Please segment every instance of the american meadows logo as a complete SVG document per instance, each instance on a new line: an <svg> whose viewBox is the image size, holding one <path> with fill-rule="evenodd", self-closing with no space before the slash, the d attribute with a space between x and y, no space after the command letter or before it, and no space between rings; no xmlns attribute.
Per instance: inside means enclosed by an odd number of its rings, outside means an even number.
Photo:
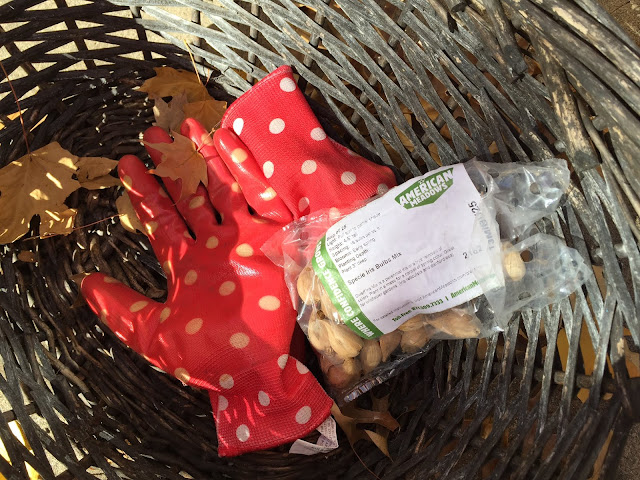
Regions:
<svg viewBox="0 0 640 480"><path fill-rule="evenodd" d="M453 168L449 168L439 171L431 175L420 178L401 193L395 197L395 201L406 209L409 209L433 203L445 193L453 184Z"/></svg>

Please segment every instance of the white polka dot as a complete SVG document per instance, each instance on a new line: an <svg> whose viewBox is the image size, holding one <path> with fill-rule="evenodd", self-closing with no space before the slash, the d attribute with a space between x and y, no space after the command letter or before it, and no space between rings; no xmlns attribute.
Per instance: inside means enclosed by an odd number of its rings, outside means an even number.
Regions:
<svg viewBox="0 0 640 480"><path fill-rule="evenodd" d="M170 260L168 260L164 262L162 266L163 271L168 275L171 274L172 264Z"/></svg>
<svg viewBox="0 0 640 480"><path fill-rule="evenodd" d="M347 171L345 171L341 176L341 180L343 184L347 185L351 185L355 183L356 179L356 177L355 173Z"/></svg>
<svg viewBox="0 0 640 480"><path fill-rule="evenodd" d="M236 118L233 122L233 129L236 134L239 135L241 134L244 124L244 120L241 118Z"/></svg>
<svg viewBox="0 0 640 480"><path fill-rule="evenodd" d="M306 197L302 197L299 201L298 205L299 211L303 211L307 208L309 207L309 199Z"/></svg>
<svg viewBox="0 0 640 480"><path fill-rule="evenodd" d="M268 201L271 200L277 196L277 194L275 191L272 187L268 187L265 191L260 194L260 196L264 201Z"/></svg>
<svg viewBox="0 0 640 480"><path fill-rule="evenodd" d="M304 364L297 360L296 361L296 365L297 369L300 374L305 374L309 372L309 370Z"/></svg>
<svg viewBox="0 0 640 480"><path fill-rule="evenodd" d="M252 256L254 252L252 247L248 244L244 243L236 247L236 252L239 256L244 257L248 257Z"/></svg>
<svg viewBox="0 0 640 480"><path fill-rule="evenodd" d="M270 161L268 161L263 164L263 172L266 178L271 178L274 172L274 164Z"/></svg>
<svg viewBox="0 0 640 480"><path fill-rule="evenodd" d="M317 163L313 160L307 160L301 165L301 170L303 174L311 174L315 172L317 168Z"/></svg>
<svg viewBox="0 0 640 480"><path fill-rule="evenodd" d="M185 285L193 285L196 281L198 276L195 270L189 270L185 276L184 281Z"/></svg>
<svg viewBox="0 0 640 480"><path fill-rule="evenodd" d="M273 134L277 134L281 133L284 129L285 128L285 124L283 120L279 118L276 118L271 121L269 125L269 131Z"/></svg>
<svg viewBox="0 0 640 480"><path fill-rule="evenodd" d="M249 428L245 425L243 424L238 427L236 431L236 435L239 441L241 442L245 442L249 439L250 435L250 433Z"/></svg>
<svg viewBox="0 0 640 480"><path fill-rule="evenodd" d="M281 303L279 299L274 296L269 295L262 297L259 301L259 305L261 309L269 311L274 311L280 308Z"/></svg>
<svg viewBox="0 0 640 480"><path fill-rule="evenodd" d="M234 333L230 338L230 343L234 348L241 349L246 347L249 343L249 338L246 334L242 333Z"/></svg>
<svg viewBox="0 0 640 480"><path fill-rule="evenodd" d="M237 182L233 182L231 186L231 190L235 193L237 193L241 192L241 188L239 184Z"/></svg>
<svg viewBox="0 0 640 480"><path fill-rule="evenodd" d="M184 383L188 383L190 379L190 375L187 370L181 367L178 368L174 370L174 376Z"/></svg>
<svg viewBox="0 0 640 480"><path fill-rule="evenodd" d="M220 386L225 389L231 389L234 385L234 381L232 376L228 374L224 374L220 376L219 381Z"/></svg>
<svg viewBox="0 0 640 480"><path fill-rule="evenodd" d="M100 318L103 323L108 323L107 321L108 317L108 313L107 310L103 309L102 309L100 313Z"/></svg>
<svg viewBox="0 0 640 480"><path fill-rule="evenodd" d="M143 309L148 305L148 301L139 301L134 303L130 306L129 310L134 313L139 311Z"/></svg>
<svg viewBox="0 0 640 480"><path fill-rule="evenodd" d="M283 369L284 369L287 363L289 356L288 354L282 354L277 360L277 362L280 368Z"/></svg>
<svg viewBox="0 0 640 480"><path fill-rule="evenodd" d="M245 161L248 157L248 155L247 151L242 148L235 148L231 153L231 157L233 162L236 163L241 163Z"/></svg>
<svg viewBox="0 0 640 480"><path fill-rule="evenodd" d="M225 281L227 282L223 282L219 288L219 293L223 296L227 296L231 294L235 290L236 286L234 282L230 281Z"/></svg>
<svg viewBox="0 0 640 480"><path fill-rule="evenodd" d="M313 140L320 141L325 139L326 138L326 134L322 128L318 127L317 127L313 129L312 130L310 134L310 135Z"/></svg>
<svg viewBox="0 0 640 480"><path fill-rule="evenodd" d="M160 316L160 322L163 322L167 320L171 313L171 309L168 307L166 307L161 311Z"/></svg>
<svg viewBox="0 0 640 480"><path fill-rule="evenodd" d="M219 240L216 236L212 236L208 238L206 242L206 248L211 249L216 248L219 244Z"/></svg>
<svg viewBox="0 0 640 480"><path fill-rule="evenodd" d="M294 81L290 78L283 78L280 82L280 89L285 92L292 92L296 89L296 85Z"/></svg>
<svg viewBox="0 0 640 480"><path fill-rule="evenodd" d="M224 396L220 395L218 398L218 412L220 412L226 410L228 407L228 401Z"/></svg>
<svg viewBox="0 0 640 480"><path fill-rule="evenodd" d="M187 323L185 327L185 332L188 334L192 335L197 333L202 327L203 323L203 319L201 318L194 318Z"/></svg>
<svg viewBox="0 0 640 480"><path fill-rule="evenodd" d="M168 198L168 194L167 193L164 189L165 188L160 187L158 190L158 192L159 196L164 198Z"/></svg>
<svg viewBox="0 0 640 480"><path fill-rule="evenodd" d="M189 208L192 209L198 208L205 204L205 200L203 196L195 196L189 203Z"/></svg>
<svg viewBox="0 0 640 480"><path fill-rule="evenodd" d="M329 216L331 220L336 220L340 218L341 214L338 208L334 207L331 207L329 211Z"/></svg>
<svg viewBox="0 0 640 480"><path fill-rule="evenodd" d="M303 406L296 414L295 419L298 424L305 424L310 420L311 416L311 408L308 406Z"/></svg>
<svg viewBox="0 0 640 480"><path fill-rule="evenodd" d="M203 145L212 145L214 144L213 140L208 133L204 132L200 137L200 143Z"/></svg>
<svg viewBox="0 0 640 480"><path fill-rule="evenodd" d="M258 398L259 402L262 406L268 406L270 403L270 398L266 392L262 391L261 390L258 394Z"/></svg>
<svg viewBox="0 0 640 480"><path fill-rule="evenodd" d="M377 189L377 193L380 195L382 195L386 193L389 189L389 188L386 184L382 183L378 185Z"/></svg>
<svg viewBox="0 0 640 480"><path fill-rule="evenodd" d="M353 156L358 156L358 154L352 150L351 149L347 149L347 151L348 155Z"/></svg>

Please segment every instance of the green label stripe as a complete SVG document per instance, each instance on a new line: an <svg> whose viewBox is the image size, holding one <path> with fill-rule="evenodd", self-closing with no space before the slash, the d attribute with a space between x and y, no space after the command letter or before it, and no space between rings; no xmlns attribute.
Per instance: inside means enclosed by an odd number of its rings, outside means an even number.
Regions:
<svg viewBox="0 0 640 480"><path fill-rule="evenodd" d="M434 203L453 185L453 168L440 169L431 175L421 177L402 192L395 197L395 201L406 209L414 208Z"/></svg>
<svg viewBox="0 0 640 480"><path fill-rule="evenodd" d="M326 246L326 234L317 243L312 262L313 268L316 274L320 279L332 302L346 325L363 338L376 338L383 334L364 314L350 292L336 266L327 251Z"/></svg>

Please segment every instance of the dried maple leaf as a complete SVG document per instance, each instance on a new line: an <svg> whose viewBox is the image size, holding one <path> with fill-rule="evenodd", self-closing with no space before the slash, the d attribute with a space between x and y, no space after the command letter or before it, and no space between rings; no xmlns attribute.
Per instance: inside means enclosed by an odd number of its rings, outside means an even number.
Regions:
<svg viewBox="0 0 640 480"><path fill-rule="evenodd" d="M76 164L77 170L76 175L81 187L92 190L107 188L114 186L121 185L120 180L108 174L118 165L117 161L102 157L80 157Z"/></svg>
<svg viewBox="0 0 640 480"><path fill-rule="evenodd" d="M22 261L24 262L31 263L35 263L36 261L35 253L31 251L25 250L23 250L18 253L17 258Z"/></svg>
<svg viewBox="0 0 640 480"><path fill-rule="evenodd" d="M400 427L400 426L396 419L388 411L374 411L357 408L354 403L346 404L342 409L342 413L354 419L358 423L374 423L382 426L392 431Z"/></svg>
<svg viewBox="0 0 640 480"><path fill-rule="evenodd" d="M368 437L371 442L374 443L379 450L391 460L391 456L388 449L388 431L386 435L374 432L370 430L364 430L364 434Z"/></svg>
<svg viewBox="0 0 640 480"><path fill-rule="evenodd" d="M35 215L40 215L40 235L56 233L69 233L72 229L76 211L67 207L63 202L71 193L80 187L80 183L72 178L76 171L77 157L64 150L58 143L54 142L19 159L0 169L0 243L9 243L18 239L28 232L31 219Z"/></svg>
<svg viewBox="0 0 640 480"><path fill-rule="evenodd" d="M154 115L156 121L155 125L167 131L178 130L185 117L184 107L187 103L187 98L186 93L182 92L173 96L172 100L168 103L161 98L156 98L153 109Z"/></svg>
<svg viewBox="0 0 640 480"><path fill-rule="evenodd" d="M211 98L206 88L202 84L198 76L194 73L182 70L177 70L170 67L159 67L154 69L157 75L150 79L146 80L139 90L147 93L150 97L155 98L174 96L185 93L189 102L205 101Z"/></svg>
<svg viewBox="0 0 640 480"><path fill-rule="evenodd" d="M211 99L207 100L189 103L184 106L184 111L185 117L193 118L199 121L204 126L206 130L210 131L217 127L221 120L227 106L227 102Z"/></svg>
<svg viewBox="0 0 640 480"><path fill-rule="evenodd" d="M358 429L356 420L343 414L339 407L334 403L331 409L331 413L339 425L346 435L349 442L352 446L360 439L364 438L363 430Z"/></svg>
<svg viewBox="0 0 640 480"><path fill-rule="evenodd" d="M69 208L61 212L57 211L46 211L44 215L40 214L40 236L59 235L65 235L69 233L73 230L77 209Z"/></svg>
<svg viewBox="0 0 640 480"><path fill-rule="evenodd" d="M117 198L115 202L121 224L127 230L134 233L137 231L145 233L143 226L136 214L132 204L130 198L125 191L121 196Z"/></svg>
<svg viewBox="0 0 640 480"><path fill-rule="evenodd" d="M167 177L173 180L181 180L181 199L186 197L195 193L200 182L206 186L208 182L206 162L203 156L198 152L194 143L188 138L174 132L171 133L174 139L173 143L162 143L152 144L145 142L146 145L162 153L161 162L150 172L162 177Z"/></svg>
<svg viewBox="0 0 640 480"><path fill-rule="evenodd" d="M387 457L391 458L388 449L388 432L374 432L370 430L361 429L356 425L364 423L373 423L390 431L396 430L400 425L391 415L386 408L388 407L387 399L379 399L382 401L376 405L385 409L381 411L373 411L356 408L353 403L348 404L341 409L334 403L331 410L332 415L345 433L349 442L352 446L358 441L362 439L368 440L375 444Z"/></svg>

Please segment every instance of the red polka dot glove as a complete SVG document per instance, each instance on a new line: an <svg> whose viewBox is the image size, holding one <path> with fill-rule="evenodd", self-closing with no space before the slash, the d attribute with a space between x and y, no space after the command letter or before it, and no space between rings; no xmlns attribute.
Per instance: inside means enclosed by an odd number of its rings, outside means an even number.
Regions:
<svg viewBox="0 0 640 480"><path fill-rule="evenodd" d="M326 419L333 403L304 365L288 355L296 321L295 312L290 305L281 269L272 264L259 250L264 241L292 219L291 213L274 191L257 181L253 185L246 177L243 192L218 155L210 138L197 122L185 121L181 132L194 140L207 160L209 187L200 186L194 196L180 200L180 183L165 179L166 193L140 160L133 156L124 156L119 162L119 174L140 220L145 224L153 248L167 275L168 297L164 304L152 301L104 274L94 274L85 278L81 287L88 304L123 341L155 365L190 385L208 390L215 414L220 456L229 456L272 447L303 437ZM170 136L154 126L145 133L145 141L151 144L171 141ZM149 147L153 161L159 163L160 153ZM217 221L216 210L223 220Z"/></svg>
<svg viewBox="0 0 640 480"><path fill-rule="evenodd" d="M325 208L352 206L357 201L369 198L377 193L382 194L396 184L395 177L389 168L377 165L359 156L327 137L294 80L290 66L283 66L268 75L238 99L228 108L222 121L222 128L216 132L215 139L217 148L230 154L235 150L241 152L247 149L251 152L264 176L295 218ZM253 167L246 167L237 155L235 160L238 171L244 168L254 179L258 174L252 171ZM240 136L239 140L231 131Z"/></svg>

